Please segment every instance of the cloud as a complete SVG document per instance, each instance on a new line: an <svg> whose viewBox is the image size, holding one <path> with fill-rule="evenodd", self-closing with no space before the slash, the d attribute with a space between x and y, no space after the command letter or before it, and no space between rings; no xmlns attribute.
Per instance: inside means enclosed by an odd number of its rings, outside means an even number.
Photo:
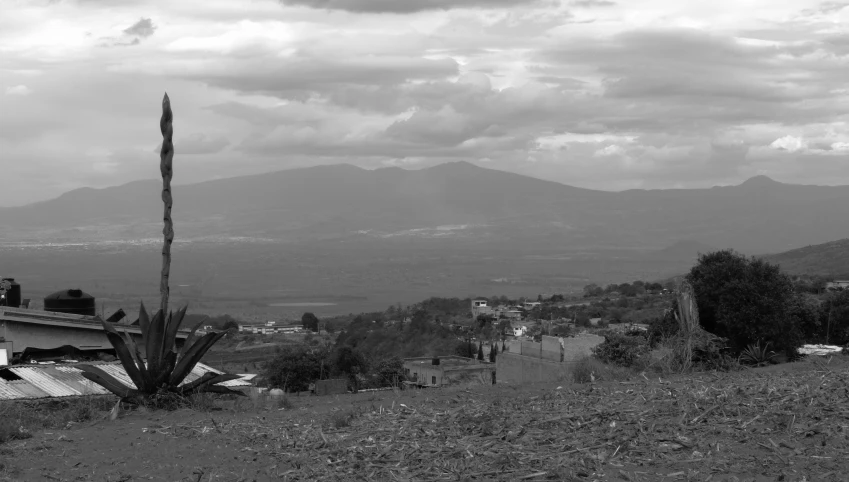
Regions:
<svg viewBox="0 0 849 482"><path fill-rule="evenodd" d="M439 10L447 10L463 8L468 9L473 8L498 9L538 3L538 0L424 0L408 1L386 0L280 0L282 4L302 6L319 9L338 10L356 13L384 13L407 14L419 12Z"/></svg>
<svg viewBox="0 0 849 482"><path fill-rule="evenodd" d="M150 18L141 18L141 19L129 27L123 30L124 35L146 38L154 34L157 27L155 26Z"/></svg>
<svg viewBox="0 0 849 482"><path fill-rule="evenodd" d="M732 0L669 3L650 0L616 3L603 0L548 1L467 0L418 2L348 0L287 2L260 0L235 4L227 0L150 1L141 20L133 2L110 0L108 9L91 0L69 0L17 10L0 8L0 59L3 94L22 86L38 95L0 95L0 112L15 112L15 116L0 116L0 159L30 163L16 169L39 188L6 182L0 189L0 204L57 195L64 188L113 184L158 175L157 155L150 149L161 141L158 125L161 94L168 90L174 108L179 182L265 172L288 167L349 162L365 167L392 165L423 167L454 160L467 160L495 168L592 188L679 187L734 183L756 172L802 182L849 183L845 160L849 143L849 94L844 81L849 42L845 7L802 0L751 0L743 10Z"/></svg>
<svg viewBox="0 0 849 482"><path fill-rule="evenodd" d="M591 8L596 7L612 7L618 4L612 1L606 0L574 0L569 3L569 5L577 7Z"/></svg>
<svg viewBox="0 0 849 482"><path fill-rule="evenodd" d="M5 94L7 95L24 96L29 95L32 91L26 85L20 84L21 85L12 86L5 88Z"/></svg>

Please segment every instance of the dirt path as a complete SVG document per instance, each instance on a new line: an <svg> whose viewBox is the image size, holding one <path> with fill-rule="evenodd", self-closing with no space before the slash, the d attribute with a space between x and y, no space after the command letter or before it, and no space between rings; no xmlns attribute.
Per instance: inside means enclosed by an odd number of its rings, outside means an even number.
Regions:
<svg viewBox="0 0 849 482"><path fill-rule="evenodd" d="M278 409L279 401L243 400L214 411L128 412L115 421L103 420L73 429L38 433L33 438L0 445L0 480L105 481L154 480L182 481L341 480L423 480L766 481L840 481L849 473L849 414L845 410L849 372L846 363L840 360L828 365L803 363L736 374L709 374L673 380L658 379L587 385L490 386L397 392L376 392L342 396L289 398L290 408Z"/></svg>

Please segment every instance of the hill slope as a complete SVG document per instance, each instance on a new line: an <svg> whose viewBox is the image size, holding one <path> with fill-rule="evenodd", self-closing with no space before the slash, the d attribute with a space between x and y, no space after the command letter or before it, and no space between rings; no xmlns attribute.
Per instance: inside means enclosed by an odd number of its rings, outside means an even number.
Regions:
<svg viewBox="0 0 849 482"><path fill-rule="evenodd" d="M849 238L817 245L808 246L765 257L770 262L779 264L787 272L793 274L800 274L828 276L843 278L849 278Z"/></svg>
<svg viewBox="0 0 849 482"><path fill-rule="evenodd" d="M685 240L695 240L709 246L726 246L749 252L772 252L849 236L849 211L841 208L849 201L849 186L826 187L782 184L761 176L737 186L687 190L636 190L609 193L579 188L458 162L415 171L391 168L369 171L349 165L322 166L226 179L175 187L174 217L179 239L208 235L261 237L293 241L326 239L375 241L428 237L457 240L475 244L492 243L515 247L520 242L547 249L608 246L657 249ZM78 239L83 240L157 238L161 233L159 182L142 181L105 189L78 189L46 202L0 210L0 235L7 240L25 237Z"/></svg>

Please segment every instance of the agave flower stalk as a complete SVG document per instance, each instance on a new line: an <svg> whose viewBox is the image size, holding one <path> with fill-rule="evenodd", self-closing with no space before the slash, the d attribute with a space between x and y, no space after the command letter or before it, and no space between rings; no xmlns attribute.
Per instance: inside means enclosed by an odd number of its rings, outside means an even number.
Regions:
<svg viewBox="0 0 849 482"><path fill-rule="evenodd" d="M162 101L162 112L160 128L163 139L160 155L160 170L163 181L161 196L164 204L164 218L161 281L160 279L161 307L151 320L142 302L140 309L139 322L142 338L142 347L138 346L130 335L125 332L121 335L110 322L102 321L103 327L123 366L136 388L130 388L98 367L89 365L80 366L83 376L107 389L124 400L136 403L144 402L158 395L174 394L182 396L201 391L244 395L240 393L215 384L239 378L237 375L208 373L192 382L181 386L192 370L210 348L225 335L225 331L208 333L196 341L192 340L197 329L205 320L201 320L193 327L179 351L177 347L177 335L186 313L186 306L174 313L168 311L169 297L169 284L171 253L170 249L174 235L171 213L173 202L171 191L171 181L173 173L173 116L167 92Z"/></svg>
<svg viewBox="0 0 849 482"><path fill-rule="evenodd" d="M163 233L164 239L162 251L162 265L160 285L161 303L160 309L164 313L168 313L168 306L170 290L169 285L171 254L171 246L174 237L173 222L171 216L173 201L171 189L171 181L173 174L173 158L174 154L173 139L173 116L168 95L165 93L162 103L162 115L160 121L160 129L163 139L160 154L160 170L163 183L161 195L164 206L163 220L164 224Z"/></svg>

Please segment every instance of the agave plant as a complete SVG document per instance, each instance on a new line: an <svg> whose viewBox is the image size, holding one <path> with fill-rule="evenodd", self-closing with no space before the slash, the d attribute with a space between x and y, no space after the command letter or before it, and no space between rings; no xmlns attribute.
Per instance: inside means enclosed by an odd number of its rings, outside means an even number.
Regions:
<svg viewBox="0 0 849 482"><path fill-rule="evenodd" d="M163 139L160 155L160 170L163 182L161 195L164 205L164 240L162 252L163 259L160 284L161 307L151 320L141 303L139 318L144 354L126 331L122 337L110 322L102 321L106 333L128 375L137 388L132 389L96 366L86 365L80 367L84 377L102 386L125 401L143 403L157 397L181 397L198 392L212 392L244 395L243 394L215 384L239 378L238 375L208 373L186 385L180 385L209 349L213 345L225 335L226 331L209 333L192 343L192 338L203 320L194 326L178 353L176 343L178 331L185 317L186 306L174 313L168 311L171 254L170 249L174 236L171 214L173 203L171 192L171 181L173 174L173 115L167 92L162 101L162 115L160 121L160 128Z"/></svg>
<svg viewBox="0 0 849 482"><path fill-rule="evenodd" d="M97 366L87 365L80 366L84 377L102 386L125 401L136 403L143 403L155 396L177 395L184 396L199 392L210 392L243 395L242 393L216 384L239 378L239 375L207 373L192 382L181 385L204 355L226 332L211 332L193 341L196 330L205 320L198 322L192 329L179 351L176 343L178 332L186 313L185 307L165 318L160 309L151 320L142 302L139 314L139 323L142 334L143 351L128 333L120 334L110 322L102 321L106 334L127 374L135 385L135 389L129 387Z"/></svg>
<svg viewBox="0 0 849 482"><path fill-rule="evenodd" d="M765 365L770 362L777 354L773 351L769 350L770 343L768 342L762 347L759 342L751 344L740 353L740 362L757 366Z"/></svg>

